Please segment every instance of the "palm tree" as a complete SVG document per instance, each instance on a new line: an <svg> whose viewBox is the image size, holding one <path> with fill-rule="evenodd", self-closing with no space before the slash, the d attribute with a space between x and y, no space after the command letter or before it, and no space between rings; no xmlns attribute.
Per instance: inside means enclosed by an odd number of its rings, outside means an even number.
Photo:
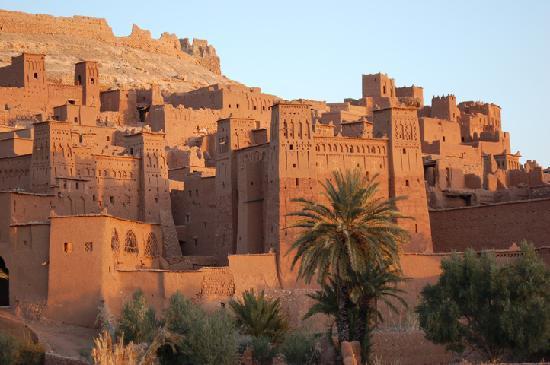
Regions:
<svg viewBox="0 0 550 365"><path fill-rule="evenodd" d="M292 227L302 229L299 236L288 252L296 251L292 264L293 269L299 262L298 277L308 283L315 277L322 286L329 278L333 281L339 315L335 318L340 341L350 341L350 332L348 310L351 305L351 292L353 280L364 274L370 266L383 266L388 262L398 265L400 243L407 239L407 233L395 223L397 218L404 218L395 208L395 199L384 199L377 196L378 184L375 179L369 181L357 170L344 172L337 171L332 174L333 183L329 178L323 185L328 206L301 198L292 200L302 205L302 210L288 214L300 218Z"/></svg>
<svg viewBox="0 0 550 365"><path fill-rule="evenodd" d="M350 340L361 342L362 359L368 361L372 342L371 337L372 333L379 323L383 322L383 316L378 307L378 302L384 303L391 312L398 313L397 303L407 307L407 302L400 296L405 292L396 286L403 280L399 269L388 266L376 266L372 265L361 276L357 276L350 285L350 300L346 302L348 306L347 310L350 330ZM327 283L323 284L320 290L307 295L316 302L304 316L304 320L316 314L323 314L337 318L340 314L337 303L337 291L334 280L329 279Z"/></svg>
<svg viewBox="0 0 550 365"><path fill-rule="evenodd" d="M245 291L242 296L242 301L238 300L231 300L229 304L236 316L237 324L243 333L258 338L263 337L267 338L274 343L280 343L288 327L287 322L281 311L280 299L276 299L272 300L266 297L263 290L257 296L253 290L249 291Z"/></svg>
<svg viewBox="0 0 550 365"><path fill-rule="evenodd" d="M352 339L361 342L362 360L370 364L370 357L373 331L384 319L382 314L379 309L378 303L381 302L392 312L396 314L399 313L398 305L408 308L407 302L401 296L406 292L397 285L404 281L400 268L392 267L391 262L388 265L376 266L371 266L362 274L357 277L351 291L351 298L357 311Z"/></svg>

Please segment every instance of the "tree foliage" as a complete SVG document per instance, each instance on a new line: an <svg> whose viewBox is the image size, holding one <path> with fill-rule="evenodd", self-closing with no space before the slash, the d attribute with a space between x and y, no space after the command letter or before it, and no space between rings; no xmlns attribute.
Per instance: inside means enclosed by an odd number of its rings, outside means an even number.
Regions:
<svg viewBox="0 0 550 365"><path fill-rule="evenodd" d="M270 299L266 297L264 291L257 294L252 290L243 292L242 300L232 300L229 304L236 317L237 325L243 334L250 335L257 338L263 337L268 339L273 343L280 343L288 327L287 321L281 311L280 299Z"/></svg>
<svg viewBox="0 0 550 365"><path fill-rule="evenodd" d="M300 198L292 201L302 204L302 210L288 214L300 218L293 226L302 230L290 249L295 252L292 268L299 263L298 275L308 283L316 276L319 283L324 283L329 277L336 281L344 282L353 280L355 275L364 273L369 266L384 264L388 262L398 262L399 244L407 238L407 233L394 222L402 216L395 208L395 199L384 199L377 196L378 184L375 179L369 181L361 175L359 170L343 172L335 171L332 176L334 183L328 179L323 185L325 198L329 201L327 205Z"/></svg>
<svg viewBox="0 0 550 365"><path fill-rule="evenodd" d="M442 274L436 284L425 287L421 294L421 301L415 312L419 313L420 324L428 339L439 344L445 344L449 350L461 352L469 348L483 354L491 361L512 356L524 359L540 356L545 352L549 355L550 345L550 271L538 256L532 246L524 242L521 246L521 256L511 263L499 264L492 253L485 252L480 255L471 250L466 252L463 257L456 255L442 262Z"/></svg>
<svg viewBox="0 0 550 365"><path fill-rule="evenodd" d="M194 364L217 365L226 365L235 364L237 357L237 346L235 323L224 310L219 310L211 314L207 314L198 306L179 293L175 293L170 299L170 303L165 313L165 325L167 329L181 336L181 340L173 347L164 347L159 349L159 359L161 364L178 364L189 365Z"/></svg>
<svg viewBox="0 0 550 365"><path fill-rule="evenodd" d="M309 335L301 332L291 332L284 340L280 347L280 351L288 365L312 365L318 362L320 355L316 347L316 342L317 336L313 335Z"/></svg>
<svg viewBox="0 0 550 365"><path fill-rule="evenodd" d="M150 342L153 338L159 326L154 310L148 306L147 302L143 293L141 290L137 290L133 295L133 299L128 302L123 307L117 330L117 337L123 336L125 341L137 343Z"/></svg>

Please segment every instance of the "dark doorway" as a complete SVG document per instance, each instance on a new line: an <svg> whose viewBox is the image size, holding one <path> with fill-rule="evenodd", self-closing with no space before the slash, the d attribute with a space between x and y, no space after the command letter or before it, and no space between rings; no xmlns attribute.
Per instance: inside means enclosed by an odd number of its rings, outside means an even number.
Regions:
<svg viewBox="0 0 550 365"><path fill-rule="evenodd" d="M9 278L4 278L4 276L8 276L9 274L9 270L8 270L2 257L0 255L0 272L6 275L2 275L0 278L0 306L9 306Z"/></svg>

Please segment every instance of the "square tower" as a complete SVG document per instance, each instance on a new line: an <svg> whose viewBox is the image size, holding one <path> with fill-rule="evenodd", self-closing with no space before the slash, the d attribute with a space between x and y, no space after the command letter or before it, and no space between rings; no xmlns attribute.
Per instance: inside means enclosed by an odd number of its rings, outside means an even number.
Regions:
<svg viewBox="0 0 550 365"><path fill-rule="evenodd" d="M396 205L400 212L407 218L398 220L399 225L407 230L411 237L410 241L404 248L406 252L429 252L433 250L424 176L419 125L416 108L406 107L394 107L374 111L374 137L387 137L389 141L389 197L406 197L398 201Z"/></svg>
<svg viewBox="0 0 550 365"><path fill-rule="evenodd" d="M457 108L456 97L453 95L448 95L446 96L437 96L432 98L431 115L433 118L437 118L442 119L453 121L457 121L460 115L460 111L458 107Z"/></svg>
<svg viewBox="0 0 550 365"><path fill-rule="evenodd" d="M2 72L4 79L1 86L19 87L32 88L46 88L45 55L41 54L22 53L21 55L13 57L12 56L11 65L4 68L5 72Z"/></svg>
<svg viewBox="0 0 550 365"><path fill-rule="evenodd" d="M216 230L217 243L219 250L226 250L228 254L233 254L237 252L237 235L238 215L237 208L238 196L237 179L238 171L236 159L236 151L248 147L253 144L252 137L252 132L257 126L258 122L252 119L242 118L226 118L218 121L216 137L216 184L215 188L218 219Z"/></svg>
<svg viewBox="0 0 550 365"><path fill-rule="evenodd" d="M97 62L91 61L84 61L75 64L75 85L82 86L82 99L81 101L82 105L99 107L100 105L99 71Z"/></svg>
<svg viewBox="0 0 550 365"><path fill-rule="evenodd" d="M380 73L375 74L362 75L362 93L363 97L395 97L395 81L387 75Z"/></svg>

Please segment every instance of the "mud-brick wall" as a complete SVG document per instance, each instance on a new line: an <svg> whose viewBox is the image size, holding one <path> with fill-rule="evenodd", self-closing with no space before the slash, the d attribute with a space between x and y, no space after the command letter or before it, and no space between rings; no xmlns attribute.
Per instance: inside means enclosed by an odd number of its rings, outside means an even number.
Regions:
<svg viewBox="0 0 550 365"><path fill-rule="evenodd" d="M430 211L430 219L435 252L463 251L468 248L473 248L477 250L486 249L507 249L514 243L518 243L525 239L534 243L536 247L550 246L550 199L536 199L538 200L521 201L483 206L438 210Z"/></svg>

